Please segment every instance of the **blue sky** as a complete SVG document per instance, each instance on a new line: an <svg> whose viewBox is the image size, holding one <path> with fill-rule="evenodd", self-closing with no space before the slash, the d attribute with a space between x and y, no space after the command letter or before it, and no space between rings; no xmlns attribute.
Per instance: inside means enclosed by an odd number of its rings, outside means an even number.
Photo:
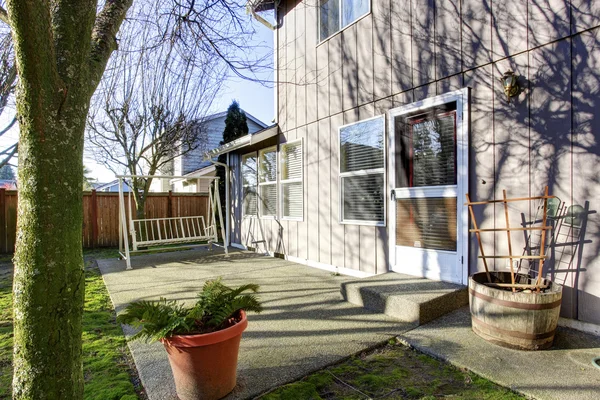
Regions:
<svg viewBox="0 0 600 400"><path fill-rule="evenodd" d="M242 109L269 125L274 117L274 90L271 84L266 85L236 77L230 77L220 95L215 100L212 108L214 113L225 111L232 101L237 99ZM84 165L91 171L90 176L101 182L107 182L114 179L114 174L109 170L88 157L84 157ZM272 51L273 43L273 32L267 28L255 22L254 24L256 29L255 42L263 48L267 47ZM4 149L18 140L18 131L15 127L0 138L0 149ZM5 125L13 114L12 110L7 110L0 118L0 127ZM272 70L258 75L258 79L267 80L272 80ZM14 104L10 103L8 108L14 109ZM270 65L273 66L271 57Z"/></svg>

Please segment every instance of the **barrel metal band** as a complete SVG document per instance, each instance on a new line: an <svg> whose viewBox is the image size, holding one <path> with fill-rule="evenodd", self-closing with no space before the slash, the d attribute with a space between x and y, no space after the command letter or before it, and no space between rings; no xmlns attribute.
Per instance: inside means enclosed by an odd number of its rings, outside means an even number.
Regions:
<svg viewBox="0 0 600 400"><path fill-rule="evenodd" d="M474 296L490 303L512 308L528 310L539 310L552 309L561 305L562 299L559 299L553 302L549 303L534 304L526 303L522 303L511 301L504 300L492 297L476 291L469 287L469 293Z"/></svg>
<svg viewBox="0 0 600 400"><path fill-rule="evenodd" d="M555 335L556 328L548 332L536 334L531 334L523 332L507 330L492 326L472 316L472 322L492 332L506 336L523 339L530 340L544 339L549 338Z"/></svg>

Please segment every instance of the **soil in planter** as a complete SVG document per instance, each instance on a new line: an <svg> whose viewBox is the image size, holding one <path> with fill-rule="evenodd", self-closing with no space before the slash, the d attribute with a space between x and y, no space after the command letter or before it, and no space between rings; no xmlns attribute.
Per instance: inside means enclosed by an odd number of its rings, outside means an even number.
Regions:
<svg viewBox="0 0 600 400"><path fill-rule="evenodd" d="M478 282L486 286L499 290L511 292L514 290L509 287L498 287L494 285L494 283L507 284L511 284L510 273L506 272L499 273L489 271L492 279L492 285L488 284L487 279L486 281ZM553 283L547 279L542 279L539 291L534 288L516 288L514 292L521 293L544 293L552 291ZM523 273L515 274L515 283L525 285L536 285L537 277L531 277Z"/></svg>

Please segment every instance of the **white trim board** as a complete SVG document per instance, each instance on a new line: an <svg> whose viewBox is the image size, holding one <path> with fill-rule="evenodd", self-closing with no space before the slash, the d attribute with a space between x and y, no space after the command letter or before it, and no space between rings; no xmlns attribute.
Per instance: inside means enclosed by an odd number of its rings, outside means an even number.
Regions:
<svg viewBox="0 0 600 400"><path fill-rule="evenodd" d="M581 321L573 319L560 317L558 321L558 325L561 326L598 336L600 336L600 326L592 323Z"/></svg>
<svg viewBox="0 0 600 400"><path fill-rule="evenodd" d="M457 283L467 284L469 271L468 262L468 209L462 205L465 195L468 191L469 171L469 124L470 96L469 88L464 88L388 110L387 137L388 141L387 148L388 188L390 192L385 203L389 203L388 212L388 230L389 264L391 269L397 272L412 274L430 279L449 281ZM434 188L396 188L396 181L395 160L396 156L395 141L395 118L422 111L451 102L456 102L456 129L457 185L452 187L446 186ZM416 198L436 195L442 197L457 196L457 237L459 245L453 263L453 268L449 269L430 270L422 265L424 256L430 254L435 258L436 252L425 252L418 249L406 247L406 258L402 260L405 265L415 264L420 267L416 270L409 268L399 268L396 258L396 209L395 200L391 194L392 189L397 197L403 194L403 198ZM447 260L443 260L438 263L443 265Z"/></svg>
<svg viewBox="0 0 600 400"><path fill-rule="evenodd" d="M285 259L289 261L315 268L328 271L333 273L337 273L358 278L366 278L371 277L377 274L368 273L361 271L356 270L343 267L339 267L332 265L318 262L314 261L291 256L284 255Z"/></svg>

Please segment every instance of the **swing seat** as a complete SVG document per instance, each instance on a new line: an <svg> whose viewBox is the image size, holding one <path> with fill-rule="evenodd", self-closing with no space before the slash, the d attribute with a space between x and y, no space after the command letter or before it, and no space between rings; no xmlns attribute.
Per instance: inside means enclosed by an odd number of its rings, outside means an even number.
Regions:
<svg viewBox="0 0 600 400"><path fill-rule="evenodd" d="M203 216L190 216L188 217L179 217L159 218L131 220L133 228L132 235L135 235L134 247L146 247L199 242L203 242L212 243L215 237L215 225L206 226L205 221Z"/></svg>

